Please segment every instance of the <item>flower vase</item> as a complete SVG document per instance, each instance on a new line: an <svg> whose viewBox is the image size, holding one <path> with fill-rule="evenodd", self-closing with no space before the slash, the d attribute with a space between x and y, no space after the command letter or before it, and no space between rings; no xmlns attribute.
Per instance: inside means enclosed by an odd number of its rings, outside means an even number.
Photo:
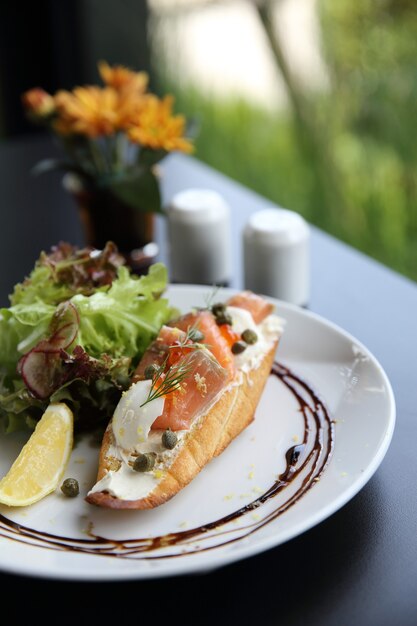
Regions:
<svg viewBox="0 0 417 626"><path fill-rule="evenodd" d="M64 188L70 193L75 200L84 234L85 244L98 249L103 249L108 240L114 242L132 270L138 274L146 272L150 264L154 262L158 251L157 245L153 242L154 230L154 213L141 211L124 202L108 189L84 185L81 179L73 174L66 174L63 181Z"/></svg>

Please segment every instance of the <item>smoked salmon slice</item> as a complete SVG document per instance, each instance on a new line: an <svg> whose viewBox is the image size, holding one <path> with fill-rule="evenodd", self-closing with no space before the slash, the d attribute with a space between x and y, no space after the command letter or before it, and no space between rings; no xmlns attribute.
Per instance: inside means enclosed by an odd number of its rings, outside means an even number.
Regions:
<svg viewBox="0 0 417 626"><path fill-rule="evenodd" d="M198 329L203 335L202 343L204 343L209 351L215 356L220 365L228 371L230 380L235 376L235 369L232 352L231 352L229 340L224 337L212 313L206 310L202 310L195 313L190 313L172 322L174 326L186 332L193 328Z"/></svg>
<svg viewBox="0 0 417 626"><path fill-rule="evenodd" d="M173 391L165 396L164 409L162 415L158 417L152 425L152 429L163 429L180 430L189 428L192 421L198 413L204 410L225 385L228 378L227 370L223 368L211 352L204 347L200 347L189 339L187 334L188 322L184 331L177 327L163 326L157 338L150 346L143 356L133 378L133 382L145 379L145 370L150 364L165 369L165 374L161 373L160 377L162 382L167 371L170 370L170 375L175 377L176 370L186 371L186 375L181 382L177 390Z"/></svg>
<svg viewBox="0 0 417 626"><path fill-rule="evenodd" d="M235 375L236 371L231 346L242 338L228 323L218 324L215 317L211 311L205 309L192 312L177 319L162 327L158 336L145 353L133 377L133 382L145 379L145 369L150 365L154 365L165 370L160 375L162 381L168 370L171 375L182 368L187 370L187 374L176 389L165 395L164 410L152 425L152 429L164 429L179 430L188 429L196 415L204 410ZM265 299L246 290L234 296L227 302L228 306L239 307L250 312L257 325L275 309ZM199 330L202 336L197 343L192 339L195 330Z"/></svg>
<svg viewBox="0 0 417 626"><path fill-rule="evenodd" d="M227 372L219 364L207 349L202 348L194 350L181 358L173 368L184 368L189 372L180 384L178 389L165 396L164 411L152 425L152 429L164 429L179 430L188 429L195 418L199 413L204 413L224 387L227 377Z"/></svg>
<svg viewBox="0 0 417 626"><path fill-rule="evenodd" d="M177 328L167 326L163 325L155 341L149 346L137 367L132 380L134 383L139 381L145 379L145 370L150 365L155 365L159 368L169 356L171 347L175 345L181 345L185 341L186 333Z"/></svg>
<svg viewBox="0 0 417 626"><path fill-rule="evenodd" d="M249 291L245 291L235 295L228 300L227 305L244 309L250 312L256 325L257 324L261 323L267 316L273 312L274 306L266 301L263 297L257 295Z"/></svg>

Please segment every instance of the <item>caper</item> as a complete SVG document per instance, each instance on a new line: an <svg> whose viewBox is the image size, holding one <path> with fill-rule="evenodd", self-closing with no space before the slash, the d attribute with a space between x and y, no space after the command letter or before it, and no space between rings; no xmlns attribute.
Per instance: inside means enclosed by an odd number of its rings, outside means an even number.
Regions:
<svg viewBox="0 0 417 626"><path fill-rule="evenodd" d="M145 369L144 373L145 379L147 379L152 380L157 372L158 368L156 364L149 364Z"/></svg>
<svg viewBox="0 0 417 626"><path fill-rule="evenodd" d="M79 484L77 480L73 478L69 478L65 479L61 486L61 490L66 497L76 497L79 493Z"/></svg>
<svg viewBox="0 0 417 626"><path fill-rule="evenodd" d="M178 439L177 434L169 429L165 430L162 436L162 444L164 448L171 450L176 446Z"/></svg>
<svg viewBox="0 0 417 626"><path fill-rule="evenodd" d="M232 325L233 322L232 318L229 314L225 313L223 315L219 315L215 317L217 325L221 325L226 324Z"/></svg>
<svg viewBox="0 0 417 626"><path fill-rule="evenodd" d="M214 316L224 315L226 311L226 305L223 303L216 303L212 305L211 310Z"/></svg>
<svg viewBox="0 0 417 626"><path fill-rule="evenodd" d="M199 329L193 328L191 329L190 329L188 333L188 337L192 342L199 343L203 341L204 339L204 335Z"/></svg>
<svg viewBox="0 0 417 626"><path fill-rule="evenodd" d="M139 454L135 459L133 465L133 469L138 472L144 472L149 471L154 468L156 455L155 453L146 453L144 454Z"/></svg>
<svg viewBox="0 0 417 626"><path fill-rule="evenodd" d="M242 340L247 344L251 345L256 343L258 340L258 336L256 332L251 329L246 329L241 335Z"/></svg>
<svg viewBox="0 0 417 626"><path fill-rule="evenodd" d="M241 341L237 341L232 345L231 350L234 355L242 354L240 353L244 352L247 346L245 342Z"/></svg>

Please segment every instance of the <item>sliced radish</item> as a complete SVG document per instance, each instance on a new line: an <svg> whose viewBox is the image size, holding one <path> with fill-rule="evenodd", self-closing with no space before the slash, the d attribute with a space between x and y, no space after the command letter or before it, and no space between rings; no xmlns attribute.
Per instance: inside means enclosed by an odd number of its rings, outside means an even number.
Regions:
<svg viewBox="0 0 417 626"><path fill-rule="evenodd" d="M45 399L49 397L53 391L61 385L63 373L62 368L62 361L58 352L37 352L33 350L28 353L20 360L19 365L21 375L26 386L33 395L39 399Z"/></svg>
<svg viewBox="0 0 417 626"><path fill-rule="evenodd" d="M50 328L50 336L46 339L41 340L33 349L33 351L40 352L58 352L62 349L67 349L74 341L78 333L79 323L79 316L76 308L71 302L65 302L58 307L51 321Z"/></svg>
<svg viewBox="0 0 417 626"><path fill-rule="evenodd" d="M65 381L66 373L60 351L68 349L77 337L79 325L79 316L76 308L71 302L65 302L58 307L51 321L49 329L50 333L49 337L38 342L39 343L20 359L17 366L17 371L21 375L26 386L35 397L41 399L46 399Z"/></svg>

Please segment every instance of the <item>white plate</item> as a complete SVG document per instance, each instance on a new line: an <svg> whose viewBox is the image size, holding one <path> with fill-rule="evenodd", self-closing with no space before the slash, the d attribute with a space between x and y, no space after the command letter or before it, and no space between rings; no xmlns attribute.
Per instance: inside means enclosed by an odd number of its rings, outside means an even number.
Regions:
<svg viewBox="0 0 417 626"><path fill-rule="evenodd" d="M310 312L276 301L278 313L288 321L276 359L306 382L315 393L310 395L290 378L283 380L271 375L252 424L186 488L171 501L152 511L107 511L90 506L80 497L68 500L58 491L33 506L22 509L0 508L0 569L21 574L67 579L106 580L136 579L182 574L210 569L259 553L298 535L328 517L353 497L373 475L388 449L395 422L395 404L391 386L381 366L363 345L339 328ZM290 485L269 499L262 498L286 467L286 451L303 441L304 417L299 402L322 411L321 402L329 408L332 424L325 423L322 436L325 447L334 429L334 450L326 466L324 449L315 466L310 462L301 461L312 450L311 442L305 446L297 462L304 467ZM78 478L84 495L94 481L98 451L87 438L76 445L66 475ZM185 311L194 306L203 305L208 289L197 286L173 286L168 290L172 303ZM0 443L0 475L4 475L20 449L23 440L18 436L3 438ZM236 513L252 502L256 502L256 508ZM304 483L309 487L301 498L296 498ZM309 440L313 441L317 431L313 423ZM232 292L225 289L219 297L225 298ZM311 410L307 407L306 414L313 421ZM291 391L290 383L302 401ZM205 526L205 532L194 530Z"/></svg>

